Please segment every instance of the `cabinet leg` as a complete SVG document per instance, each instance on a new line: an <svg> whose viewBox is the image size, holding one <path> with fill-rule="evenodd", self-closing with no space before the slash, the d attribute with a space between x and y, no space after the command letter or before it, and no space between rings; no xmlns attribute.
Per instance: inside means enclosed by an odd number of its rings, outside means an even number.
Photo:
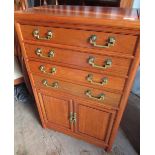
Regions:
<svg viewBox="0 0 155 155"><path fill-rule="evenodd" d="M109 146L104 150L109 153L110 151L111 153L112 147L112 146Z"/></svg>
<svg viewBox="0 0 155 155"><path fill-rule="evenodd" d="M42 122L42 126L45 130L47 128L45 124L43 123Z"/></svg>

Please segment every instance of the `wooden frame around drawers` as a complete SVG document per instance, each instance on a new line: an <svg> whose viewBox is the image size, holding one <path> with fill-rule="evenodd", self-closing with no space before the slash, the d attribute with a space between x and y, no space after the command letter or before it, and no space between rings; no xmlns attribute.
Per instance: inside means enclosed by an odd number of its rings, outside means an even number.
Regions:
<svg viewBox="0 0 155 155"><path fill-rule="evenodd" d="M68 9L69 16L67 16L67 10L65 7L62 14L59 11L59 6L51 8L45 8L46 10L45 12L43 8L30 9L25 12L15 12L15 23L22 50L22 53L30 79L32 86L38 109L42 123L43 127L52 128L65 133L87 141L94 144L101 146L108 151L110 151L115 137L123 114L132 85L139 63L140 52L139 51L139 20L138 15L136 10L125 10L117 8L117 9L111 8L103 9L100 13L96 14L95 9L97 8L91 7L81 7L78 16L74 19L74 11L75 7L72 7L69 11ZM93 107L97 109L107 110L111 113L113 113L112 118L112 122L107 133L108 140L103 141L95 140L87 136L80 136L77 131L77 128L71 127L71 133L58 127L53 125L53 126L44 118L45 114L43 106L45 104L40 95L41 92L46 95L51 93L47 90L49 89L45 90L40 87L37 87L36 88L33 73L28 62L36 60L40 62L42 61L39 59L28 57L26 45L33 45L37 46L40 45L46 48L51 46L53 47L86 53L96 54L122 58L130 59L131 63L129 66L128 71L126 76L122 77L126 79L125 85L121 94L121 99L118 107L103 105L103 107L99 105L94 102L88 102L88 100L83 99L80 97L72 95L68 93L62 92L54 92L55 96L63 96L70 104L72 110L76 112L80 103L89 106ZM32 39L25 39L22 32L21 25L32 25L38 27L40 26L44 27L55 27L71 29L76 29L84 31L92 31L99 32L103 31L107 33L121 34L123 35L136 37L135 44L132 52L130 53L116 51L106 50L102 51L98 49L94 50L95 49L88 48L72 46L68 44L59 44L56 42L52 43L46 42L39 42ZM84 130L81 125L80 131L84 132L88 132L88 134L99 137L92 129L91 132L88 128ZM66 65L62 63L57 63L57 65L61 65L65 67L69 67L72 69L78 69L78 67L71 65ZM95 11L89 12L87 18L84 17L84 9L91 9ZM108 12L114 10L116 14L108 14ZM96 113L100 116L100 112L92 111L92 113ZM107 118L111 115L104 115L101 116ZM49 102L53 100L51 95L51 99L47 98ZM80 110L82 111L89 110L84 108ZM85 123L88 124L89 120L85 120ZM124 44L128 44L127 39L124 43ZM112 16L116 18L113 20ZM50 63L48 61L44 63ZM117 75L111 75L114 76L119 76ZM103 74L102 72L99 73ZM94 72L94 70L91 71Z"/></svg>

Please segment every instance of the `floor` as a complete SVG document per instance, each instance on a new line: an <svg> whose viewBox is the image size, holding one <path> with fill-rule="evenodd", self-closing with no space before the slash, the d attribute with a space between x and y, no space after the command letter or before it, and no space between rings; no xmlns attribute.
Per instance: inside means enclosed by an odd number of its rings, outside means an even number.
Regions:
<svg viewBox="0 0 155 155"><path fill-rule="evenodd" d="M130 95L128 99L128 103L124 113L123 117L121 121L121 127L125 133L126 133L128 138L138 153L140 154L140 97L132 93L130 93Z"/></svg>
<svg viewBox="0 0 155 155"><path fill-rule="evenodd" d="M103 149L90 144L85 142L71 137L55 131L46 129L43 129L40 123L39 117L33 102L32 101L27 103L22 103L18 101L15 101L15 151L15 155L137 155L137 154L132 146L126 137L126 136L122 130L120 128L118 133L111 153L106 153Z"/></svg>

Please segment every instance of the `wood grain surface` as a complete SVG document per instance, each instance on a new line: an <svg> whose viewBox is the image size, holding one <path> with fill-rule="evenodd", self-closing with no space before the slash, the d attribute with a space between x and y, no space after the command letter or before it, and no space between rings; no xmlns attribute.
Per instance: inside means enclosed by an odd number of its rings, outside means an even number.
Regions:
<svg viewBox="0 0 155 155"><path fill-rule="evenodd" d="M22 54L31 83L37 106L43 127L53 129L84 140L102 147L109 151L111 150L122 117L137 69L139 65L139 17L136 9L107 8L99 7L63 6L50 6L44 7L31 8L24 11L15 11L15 25L22 50ZM89 42L90 36L94 34L97 35L96 43L100 45L105 45L109 36L114 36L116 40L114 46L107 48L103 48L93 47ZM86 77L89 73L93 74L93 80L98 82L105 76L109 78L109 83L104 87L96 86L86 81ZM52 30L53 36L51 40L39 40L34 38L32 34L34 29L39 29L39 37L45 37L48 30ZM112 60L112 65L108 68L97 68L90 64L89 61L90 57L94 57L94 64L98 66L103 66L108 59ZM54 75L48 75L48 74L53 66L57 69ZM46 68L44 73L39 70L40 64ZM51 50L54 52L53 57L49 58L48 55ZM74 122L70 121L70 112L74 112L74 116L71 116L71 121L74 117ZM36 51L40 47L42 56L37 54ZM52 87L54 82L58 82L58 87L54 88ZM105 96L104 100L99 100L101 94ZM47 80L47 85L43 85L43 80ZM90 95L86 94L88 90L92 91Z"/></svg>

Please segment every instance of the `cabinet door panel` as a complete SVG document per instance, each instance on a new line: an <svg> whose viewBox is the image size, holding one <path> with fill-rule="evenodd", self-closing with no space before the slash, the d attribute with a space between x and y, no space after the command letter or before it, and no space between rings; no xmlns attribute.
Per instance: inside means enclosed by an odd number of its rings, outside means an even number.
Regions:
<svg viewBox="0 0 155 155"><path fill-rule="evenodd" d="M69 120L69 116L72 109L72 104L70 100L62 99L63 98L58 98L40 93L39 92L39 97L42 107L44 118L47 123L55 126L56 127L64 128L69 129L71 129L71 126Z"/></svg>
<svg viewBox="0 0 155 155"><path fill-rule="evenodd" d="M81 104L76 103L76 108L77 122L75 126L76 130L77 133L88 138L96 140L101 141L107 144L108 142L112 127L114 120L115 112L112 110L100 109L83 104L79 103Z"/></svg>

